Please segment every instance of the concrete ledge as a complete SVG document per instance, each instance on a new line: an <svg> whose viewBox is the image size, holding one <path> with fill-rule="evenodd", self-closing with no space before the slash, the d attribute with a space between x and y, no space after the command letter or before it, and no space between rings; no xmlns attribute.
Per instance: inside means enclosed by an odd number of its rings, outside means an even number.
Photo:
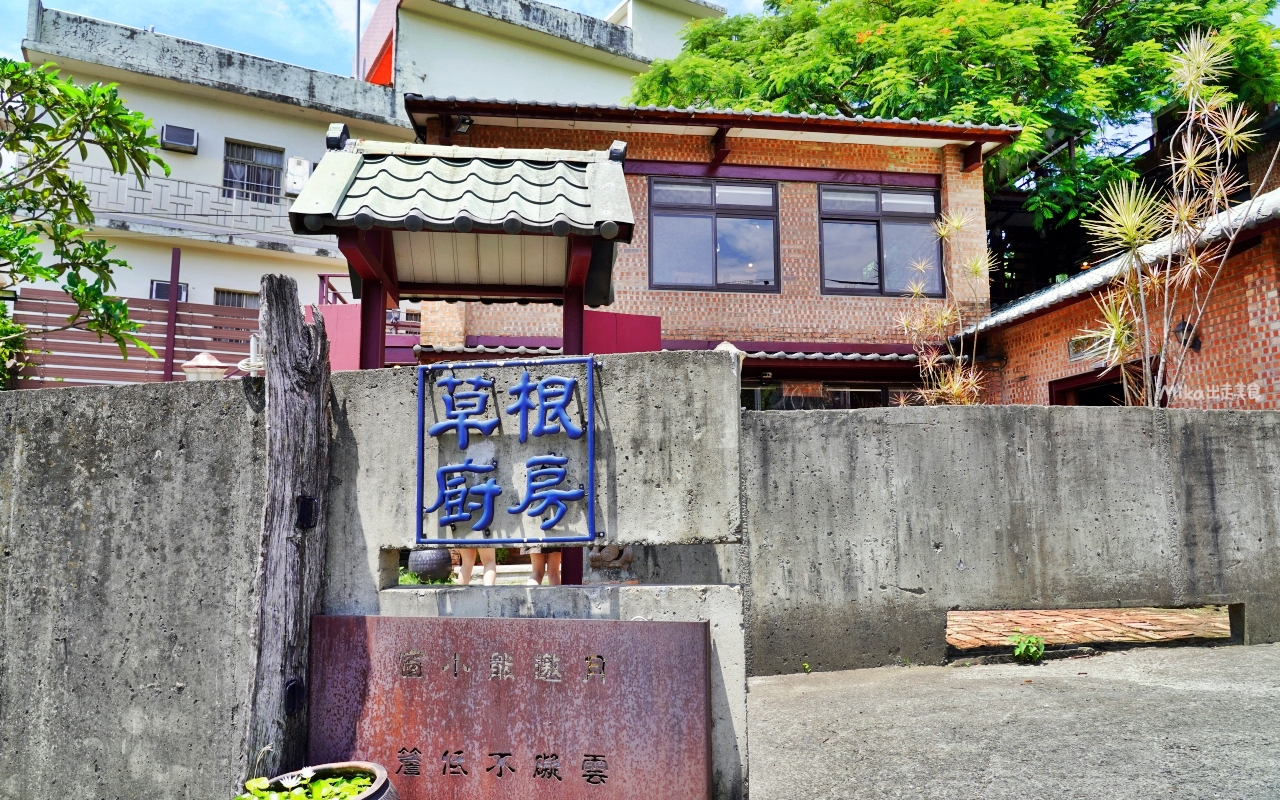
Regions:
<svg viewBox="0 0 1280 800"><path fill-rule="evenodd" d="M680 621L710 621L712 643L711 684L713 797L717 800L737 800L747 795L748 755L746 705L746 673L743 644L742 591L738 585L697 586L493 587L394 587L378 593L379 614L391 616L538 618Z"/></svg>
<svg viewBox="0 0 1280 800"><path fill-rule="evenodd" d="M391 88L187 40L52 9L45 9L33 3L23 49L61 62L69 60L217 90L339 115L348 118L403 128L410 127L399 115L397 95Z"/></svg>

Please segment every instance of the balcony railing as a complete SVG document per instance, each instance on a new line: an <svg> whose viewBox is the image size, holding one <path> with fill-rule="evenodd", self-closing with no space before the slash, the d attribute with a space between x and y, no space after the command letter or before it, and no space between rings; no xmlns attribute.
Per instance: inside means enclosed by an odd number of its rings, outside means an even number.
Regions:
<svg viewBox="0 0 1280 800"><path fill-rule="evenodd" d="M162 176L149 178L142 186L132 174L120 175L107 168L81 164L71 167L71 174L85 185L90 197L90 205L96 216L140 224L172 229L176 236L184 232L214 236L236 236L275 242L303 248L330 250L335 258L339 258L335 236L298 236L293 233L287 215L291 199L281 196L277 202L257 202L222 187Z"/></svg>

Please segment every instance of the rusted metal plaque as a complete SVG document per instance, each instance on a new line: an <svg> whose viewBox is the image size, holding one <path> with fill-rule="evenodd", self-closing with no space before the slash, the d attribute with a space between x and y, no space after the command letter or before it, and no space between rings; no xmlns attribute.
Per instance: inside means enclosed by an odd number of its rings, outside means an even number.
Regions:
<svg viewBox="0 0 1280 800"><path fill-rule="evenodd" d="M475 800L505 797L607 800L693 800L710 796L709 623L527 619L316 616L312 622L309 763L367 759L385 765L402 800Z"/></svg>

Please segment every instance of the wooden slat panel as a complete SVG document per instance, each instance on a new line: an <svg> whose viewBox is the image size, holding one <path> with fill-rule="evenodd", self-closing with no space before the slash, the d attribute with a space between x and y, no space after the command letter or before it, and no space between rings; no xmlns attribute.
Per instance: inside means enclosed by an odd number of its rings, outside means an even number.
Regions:
<svg viewBox="0 0 1280 800"><path fill-rule="evenodd" d="M167 327L168 302L136 298L127 298L131 319L143 324L135 335L158 352L159 358L151 358L136 347L128 347L129 360L122 359L119 345L109 339L100 340L97 334L79 329L57 330L75 310L75 304L60 290L25 289L14 304L14 319L29 327L26 346L35 352L29 358L31 365L23 370L17 382L18 388L49 388L64 386L162 381ZM248 354L250 335L258 329L258 310L179 302L175 329L174 360L178 365L202 352L210 353L232 367Z"/></svg>

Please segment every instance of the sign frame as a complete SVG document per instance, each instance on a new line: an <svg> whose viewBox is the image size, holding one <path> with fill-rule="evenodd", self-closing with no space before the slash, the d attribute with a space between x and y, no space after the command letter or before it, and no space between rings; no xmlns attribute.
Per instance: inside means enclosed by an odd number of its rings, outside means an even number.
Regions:
<svg viewBox="0 0 1280 800"><path fill-rule="evenodd" d="M417 377L417 421L418 429L415 545L457 548L592 544L604 534L596 530L595 519L596 491L595 427L594 420L595 392L594 356L586 355L498 361L458 361L419 365ZM465 369L483 369L512 367L551 366L563 364L583 364L586 368L586 406L587 462L586 508L587 533L574 536L515 537L471 539L451 538L428 538L424 533L425 499L424 495L426 422L425 417L426 380L429 373ZM500 419L501 409L494 409Z"/></svg>

